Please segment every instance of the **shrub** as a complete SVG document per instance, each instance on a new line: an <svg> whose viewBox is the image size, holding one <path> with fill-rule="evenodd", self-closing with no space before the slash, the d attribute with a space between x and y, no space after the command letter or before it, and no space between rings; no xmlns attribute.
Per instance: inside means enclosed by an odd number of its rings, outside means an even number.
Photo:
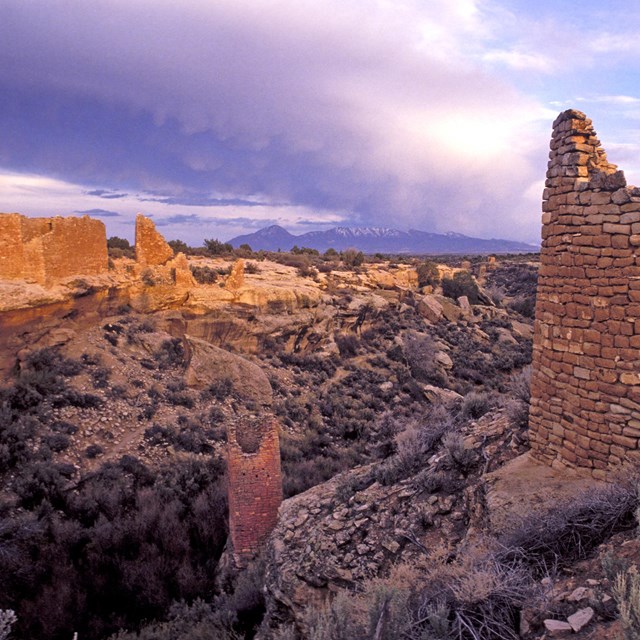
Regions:
<svg viewBox="0 0 640 640"><path fill-rule="evenodd" d="M460 416L464 419L478 419L487 413L493 407L493 400L489 394L476 391L472 391L464 397L460 411Z"/></svg>
<svg viewBox="0 0 640 640"><path fill-rule="evenodd" d="M301 265L297 270L297 275L301 277L305 277L314 278L318 275L318 271L313 267L309 265Z"/></svg>
<svg viewBox="0 0 640 640"><path fill-rule="evenodd" d="M485 287L485 291L492 301L496 306L501 307L505 299L505 294L504 290L494 285L486 288Z"/></svg>
<svg viewBox="0 0 640 640"><path fill-rule="evenodd" d="M311 261L308 255L304 254L295 254L286 253L282 254L277 254L275 257L278 263L298 269L305 269L311 267Z"/></svg>
<svg viewBox="0 0 640 640"><path fill-rule="evenodd" d="M427 382L442 386L446 385L446 377L438 365L436 358L438 350L434 341L430 336L408 331L403 337L403 351L408 365L412 375L416 380L423 382Z"/></svg>
<svg viewBox="0 0 640 640"><path fill-rule="evenodd" d="M527 429L529 422L529 405L519 400L511 399L506 402L505 409L511 425L516 428L523 429Z"/></svg>
<svg viewBox="0 0 640 640"><path fill-rule="evenodd" d="M231 244L222 242L216 239L205 239L204 242L205 249L207 254L212 256L219 255L228 254L233 252L233 248Z"/></svg>
<svg viewBox="0 0 640 640"><path fill-rule="evenodd" d="M141 277L142 281L147 287L152 287L156 285L156 281L154 276L153 269L147 268L142 271Z"/></svg>
<svg viewBox="0 0 640 640"><path fill-rule="evenodd" d="M509 308L525 317L533 319L535 316L535 312L536 296L519 296L508 303Z"/></svg>
<svg viewBox="0 0 640 640"><path fill-rule="evenodd" d="M466 476L473 466L477 463L479 458L478 454L475 450L465 447L462 436L458 433L452 432L448 432L442 439L443 450L445 454L444 463L449 468L458 470Z"/></svg>
<svg viewBox="0 0 640 640"><path fill-rule="evenodd" d="M105 367L96 367L91 373L93 383L95 388L104 388L106 387L111 373L110 370Z"/></svg>
<svg viewBox="0 0 640 640"><path fill-rule="evenodd" d="M92 444L87 447L85 451L86 458L93 459L104 453L104 449L100 445L96 444Z"/></svg>
<svg viewBox="0 0 640 640"><path fill-rule="evenodd" d="M352 357L357 355L360 342L356 336L349 334L342 335L335 335L335 341L337 346L342 357Z"/></svg>
<svg viewBox="0 0 640 640"><path fill-rule="evenodd" d="M511 375L509 383L509 389L510 395L524 403L528 404L530 400L531 390L530 391L531 381L531 366L524 366L521 371Z"/></svg>
<svg viewBox="0 0 640 640"><path fill-rule="evenodd" d="M329 248L322 254L323 260L336 262L339 260L340 254L333 248Z"/></svg>
<svg viewBox="0 0 640 640"><path fill-rule="evenodd" d="M446 408L442 405L432 405L426 414L422 419L411 419L407 422L397 418L394 429L396 433L395 440L396 453L379 465L376 469L376 478L382 485L391 485L416 473L429 455L453 427L453 420Z"/></svg>
<svg viewBox="0 0 640 640"><path fill-rule="evenodd" d="M461 271L454 274L453 278L443 278L442 285L443 295L452 299L456 300L461 296L466 296L471 304L480 304L480 292L477 283L471 274L465 271Z"/></svg>
<svg viewBox="0 0 640 640"><path fill-rule="evenodd" d="M196 282L200 284L207 285L215 283L218 279L218 275L217 271L207 266L202 266L190 265L190 270Z"/></svg>
<svg viewBox="0 0 640 640"><path fill-rule="evenodd" d="M171 391L167 394L166 398L167 402L176 406L182 406L188 408L193 408L195 405L195 401L189 392L184 390L178 391Z"/></svg>
<svg viewBox="0 0 640 640"><path fill-rule="evenodd" d="M78 427L71 423L64 421L56 421L51 425L51 429L56 432L68 435L73 435L78 432Z"/></svg>
<svg viewBox="0 0 640 640"><path fill-rule="evenodd" d="M44 437L43 441L52 451L57 452L61 452L67 449L70 445L70 440L68 436L62 433L58 433Z"/></svg>
<svg viewBox="0 0 640 640"><path fill-rule="evenodd" d="M162 341L159 349L153 354L155 360L160 367L167 368L182 367L185 363L185 351L181 339L177 338L173 338Z"/></svg>
<svg viewBox="0 0 640 640"><path fill-rule="evenodd" d="M260 273L260 269L256 262L246 262L244 269L245 273L248 274L256 274Z"/></svg>
<svg viewBox="0 0 640 640"><path fill-rule="evenodd" d="M172 248L175 254L180 253L187 255L191 252L191 248L182 240L177 239L168 241L168 245Z"/></svg>
<svg viewBox="0 0 640 640"><path fill-rule="evenodd" d="M436 263L430 260L426 260L417 266L418 285L421 287L428 286L436 286L440 281L440 273Z"/></svg>
<svg viewBox="0 0 640 640"><path fill-rule="evenodd" d="M612 485L576 496L569 502L558 506L554 510L542 517L537 514L524 518L512 532L504 535L500 541L506 550L505 554L511 557L523 557L525 562L542 571L560 561L566 562L584 559L596 546L616 532L633 528L635 524L634 513L637 503L636 492L628 487Z"/></svg>
<svg viewBox="0 0 640 640"><path fill-rule="evenodd" d="M612 593L615 600L618 606L620 622L623 630L624 640L640 640L640 577L637 567L634 565L625 572L617 575L614 582Z"/></svg>
<svg viewBox="0 0 640 640"><path fill-rule="evenodd" d="M203 400L214 399L221 401L225 400L233 391L233 382L228 378L224 378L213 382L201 392L201 397Z"/></svg>
<svg viewBox="0 0 640 640"><path fill-rule="evenodd" d="M123 250L131 249L131 246L128 240L115 236L113 236L107 239L107 248L115 248Z"/></svg>
<svg viewBox="0 0 640 640"><path fill-rule="evenodd" d="M135 257L135 253L134 249L130 244L128 240L114 236L108 238L107 243L108 253L110 257L115 258L126 257L132 259Z"/></svg>
<svg viewBox="0 0 640 640"><path fill-rule="evenodd" d="M0 610L0 640L7 640L11 633L11 629L13 625L17 622L17 617L13 610Z"/></svg>
<svg viewBox="0 0 640 640"><path fill-rule="evenodd" d="M364 262L364 256L363 252L352 248L349 248L342 252L341 255L342 262L349 267L357 267L361 266Z"/></svg>
<svg viewBox="0 0 640 640"><path fill-rule="evenodd" d="M295 255L302 255L304 254L314 256L319 256L319 251L315 249L304 246L300 248L295 245L291 248L291 253Z"/></svg>

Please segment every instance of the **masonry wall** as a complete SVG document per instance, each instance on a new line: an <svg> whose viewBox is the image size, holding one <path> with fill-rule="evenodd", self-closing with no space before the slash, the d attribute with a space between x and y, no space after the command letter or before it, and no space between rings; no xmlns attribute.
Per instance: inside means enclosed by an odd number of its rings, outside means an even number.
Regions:
<svg viewBox="0 0 640 640"><path fill-rule="evenodd" d="M561 114L554 122L543 207L542 245L535 322L530 421L531 452L534 457L550 465L582 467L589 470L593 476L603 478L626 461L637 462L640 425L640 190L626 185L624 174L608 161L589 119L581 112L570 110Z"/></svg>
<svg viewBox="0 0 640 640"><path fill-rule="evenodd" d="M24 252L22 234L21 220L22 216L15 214L8 214L0 215L0 278L12 280L21 278L24 266Z"/></svg>
<svg viewBox="0 0 640 640"><path fill-rule="evenodd" d="M97 275L108 271L108 257L106 239L106 231L104 223L86 216L79 218L70 217L66 218L57 217L52 219L50 232L42 235L44 261L47 284L74 275Z"/></svg>
<svg viewBox="0 0 640 640"><path fill-rule="evenodd" d="M154 222L150 219L141 214L136 215L135 238L135 250L136 260L139 264L150 266L166 264L170 259L174 257L174 253L172 249L161 234L156 230Z"/></svg>
<svg viewBox="0 0 640 640"><path fill-rule="evenodd" d="M265 418L255 421L242 421L231 427L228 434L227 458L228 468L229 525L234 557L237 565L242 566L255 555L277 523L278 509L282 500L282 485L278 429L277 421L273 418Z"/></svg>
<svg viewBox="0 0 640 640"><path fill-rule="evenodd" d="M23 280L49 286L65 278L77 275L96 275L108 271L108 258L106 240L106 229L102 222L85 216L81 218L30 218L16 214L0 214L0 279Z"/></svg>

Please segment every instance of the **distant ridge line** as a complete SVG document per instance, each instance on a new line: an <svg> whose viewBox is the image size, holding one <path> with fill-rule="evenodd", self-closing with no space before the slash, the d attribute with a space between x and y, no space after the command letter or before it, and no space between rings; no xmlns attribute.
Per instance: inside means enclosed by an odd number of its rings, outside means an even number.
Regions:
<svg viewBox="0 0 640 640"><path fill-rule="evenodd" d="M311 248L323 252L330 248L340 251L350 248L355 248L368 254L377 253L405 254L494 253L526 253L539 251L539 246L516 241L500 239L481 239L454 232L449 232L442 234L411 229L406 231L385 227L337 227L323 231L313 231L297 235L292 234L279 225L271 225L250 234L239 235L228 241L235 248L243 244L249 244L253 250L288 251L294 246Z"/></svg>

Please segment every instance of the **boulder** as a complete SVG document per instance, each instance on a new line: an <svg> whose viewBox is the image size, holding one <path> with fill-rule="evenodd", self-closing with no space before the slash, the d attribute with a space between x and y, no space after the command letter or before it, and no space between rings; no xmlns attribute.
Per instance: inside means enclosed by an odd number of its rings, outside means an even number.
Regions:
<svg viewBox="0 0 640 640"><path fill-rule="evenodd" d="M558 620L548 619L544 621L544 626L550 637L560 637L570 635L573 631L571 626L569 623Z"/></svg>
<svg viewBox="0 0 640 640"><path fill-rule="evenodd" d="M594 611L591 607L587 607L577 611L572 615L567 618L567 620L574 632L577 633L584 627L593 619L594 615Z"/></svg>
<svg viewBox="0 0 640 640"><path fill-rule="evenodd" d="M465 314L469 314L471 311L471 306L468 297L465 295L458 297L457 302L458 300L458 304L461 309Z"/></svg>
<svg viewBox="0 0 640 640"><path fill-rule="evenodd" d="M272 390L268 378L259 366L237 355L196 338L185 336L190 349L190 359L185 374L185 382L188 386L198 389L203 389L213 383L225 380L229 380L235 393L244 400L252 401L262 405L270 405L272 401Z"/></svg>
<svg viewBox="0 0 640 640"><path fill-rule="evenodd" d="M417 309L419 314L426 320L432 323L436 323L440 321L443 316L443 307L437 299L435 295L431 294L425 296L418 302Z"/></svg>
<svg viewBox="0 0 640 640"><path fill-rule="evenodd" d="M432 403L439 403L441 402L447 405L450 405L462 399L461 395L454 391L427 384L421 384L420 386L426 398Z"/></svg>

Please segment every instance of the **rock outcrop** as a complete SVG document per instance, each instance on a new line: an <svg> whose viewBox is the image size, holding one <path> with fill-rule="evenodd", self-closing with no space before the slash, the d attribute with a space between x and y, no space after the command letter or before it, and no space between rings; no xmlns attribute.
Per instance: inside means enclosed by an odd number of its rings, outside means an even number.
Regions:
<svg viewBox="0 0 640 640"><path fill-rule="evenodd" d="M448 466L447 452L439 450L425 460L421 472L409 478L383 484L376 480L376 464L355 468L284 501L280 509L278 523L268 543L265 588L267 608L264 627L277 627L283 619L292 621L305 634L305 612L309 606L321 604L343 589L350 590L368 580L385 575L391 567L401 561L410 563L424 557L424 549L440 549L445 553L460 543L472 523L481 521L484 515L482 501L478 496L482 482L463 477ZM467 425L461 434L464 450L475 451L481 447L499 465L501 457L517 455L510 442L513 436L506 416L499 410Z"/></svg>
<svg viewBox="0 0 640 640"><path fill-rule="evenodd" d="M135 237L135 251L136 261L141 265L152 266L165 264L174 256L174 252L160 233L156 230L154 222L142 214L138 214L136 218Z"/></svg>
<svg viewBox="0 0 640 640"><path fill-rule="evenodd" d="M543 238L538 285L534 342L530 430L532 456L549 464L587 468L595 478L605 478L609 469L630 459L637 461L640 436L640 373L638 369L638 349L640 345L640 189L627 186L623 172L608 161L589 119L580 111L570 110L561 114L554 123L546 185L543 197Z"/></svg>
<svg viewBox="0 0 640 640"><path fill-rule="evenodd" d="M88 216L78 217L31 218L15 213L10 214L0 214L0 280L21 280L49 287L61 281L74 276L92 276L108 272L108 262L105 225L101 221L92 219Z"/></svg>
<svg viewBox="0 0 640 640"><path fill-rule="evenodd" d="M213 383L222 380L226 380L234 393L244 400L256 403L262 406L270 405L272 401L272 390L268 378L259 366L237 355L199 339L189 336L185 336L190 352L189 364L185 373L185 381L188 386L198 389L205 389Z"/></svg>

